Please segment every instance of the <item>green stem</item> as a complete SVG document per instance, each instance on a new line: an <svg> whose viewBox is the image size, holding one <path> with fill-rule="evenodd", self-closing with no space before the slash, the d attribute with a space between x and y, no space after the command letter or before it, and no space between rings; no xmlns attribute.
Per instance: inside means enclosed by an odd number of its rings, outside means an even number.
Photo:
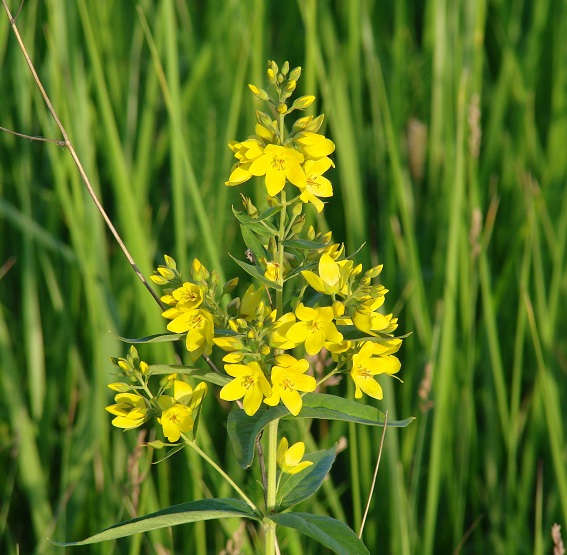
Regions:
<svg viewBox="0 0 567 555"><path fill-rule="evenodd" d="M218 472L233 488L250 507L256 514L261 514L261 513L256 506L233 480L225 472L222 468L203 451L199 447L195 442L183 435L183 438L186 444L190 447Z"/></svg>
<svg viewBox="0 0 567 555"><path fill-rule="evenodd" d="M276 300L277 318L281 317L283 314L283 290L284 250L283 242L285 238L285 221L287 212L286 207L286 194L285 190L282 190L281 195L281 199L282 209L280 213L280 222L278 236L278 258L277 262L279 265L279 269L278 282L282 289L276 292Z"/></svg>
<svg viewBox="0 0 567 555"><path fill-rule="evenodd" d="M278 419L268 424L268 453L267 476L267 492L266 496L267 504L267 515L273 514L276 506L277 478L277 463L276 459L277 453ZM265 538L265 555L274 555L276 542L276 524L268 520L263 523Z"/></svg>

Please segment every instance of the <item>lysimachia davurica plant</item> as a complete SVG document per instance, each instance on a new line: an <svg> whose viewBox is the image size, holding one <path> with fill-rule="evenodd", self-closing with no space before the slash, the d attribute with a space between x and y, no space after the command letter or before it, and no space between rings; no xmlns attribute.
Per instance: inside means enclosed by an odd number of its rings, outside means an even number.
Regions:
<svg viewBox="0 0 567 555"><path fill-rule="evenodd" d="M268 105L269 113L258 111L255 134L242 141L229 142L236 161L225 185L238 187L256 176L265 184L267 207L261 212L248 197L242 195L243 210L234 210L247 248L244 261L233 259L253 280L240 290L242 295L231 297L239 286L237 277L222 285L217 274L195 259L187 274L182 275L169 255L151 278L162 289L168 333L141 339L136 342L182 340L193 363L203 356L210 366L206 371L193 366L150 365L140 359L133 345L127 357L112 360L124 377L108 387L115 391L115 403L107 407L117 428L134 429L156 418L166 439L150 442L150 447L177 450L186 445L195 450L231 484L240 499L209 499L185 503L108 529L80 543L91 543L164 526L214 518L240 517L257 521L263 529L264 554L276 553L276 527L283 526L305 533L335 552L351 555L369 553L357 535L344 523L325 516L293 512L293 507L317 492L336 457L336 447L304 455L305 443L279 434L279 421L299 418L344 420L374 426L384 426L383 414L371 404L321 392L340 375L353 382L354 397L381 400L384 394L378 379L397 374L401 365L395 355L403 341L394 335L398 318L381 312L387 290L377 280L382 266L364 270L333 240L331 232L321 233L305 225L305 207L311 204L318 213L324 209L324 201L333 195L332 184L324 174L335 165L331 157L336 145L322 134L323 115L297 117L292 124L287 118L311 106L315 96L302 96L290 102L302 69L268 63L268 89L249 86L254 95ZM227 430L240 466L247 468L261 458L263 499L252 501L232 479L199 448L196 434L199 411L211 386L219 386L218 396L225 402L237 402L228 416ZM316 358L327 360L326 373L314 372ZM223 359L219 369L209 356L216 350ZM195 378L204 380L191 386L186 380ZM387 424L405 426L411 419Z"/></svg>

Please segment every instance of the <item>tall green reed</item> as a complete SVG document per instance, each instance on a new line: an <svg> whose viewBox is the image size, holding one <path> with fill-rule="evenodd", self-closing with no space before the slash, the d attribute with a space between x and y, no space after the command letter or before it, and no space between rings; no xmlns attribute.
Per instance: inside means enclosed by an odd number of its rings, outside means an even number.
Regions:
<svg viewBox="0 0 567 555"><path fill-rule="evenodd" d="M225 142L249 127L254 115L242 98L246 82L258 82L266 59L287 59L305 68L304 88L318 95L339 155L334 180L338 196L327 212L351 250L367 241L365 255L386 265L393 298L403 298L402 329L414 331L404 346L405 386L389 392L391 414L415 414L418 420L401 432L388 430L376 496L390 508L385 514L373 506L364 536L372 552L549 552L551 523L567 523L567 482L565 474L565 411L560 400L565 378L565 255L567 231L566 164L562 146L567 143L564 34L567 30L567 14L558 0L521 5L505 1L398 3L390 5L371 1L290 3L283 12L274 2L165 2L65 4L27 0L17 23L90 177L145 275L165 250L181 261L193 255L235 272L225 253L241 249L224 214L237 200L222 184L231 159ZM0 481L3 500L0 523L0 545L4 551L53 552L45 537L81 537L108 524L221 486L192 460L198 480L175 479L185 461L173 459L151 468L147 452L128 468L136 441L110 432L103 407L111 366L106 360L121 347L113 334L137 336L161 331L157 309L105 231L65 151L56 146L30 142L2 133L0 143L0 265L16 260L0 280L0 463L7 471ZM57 130L44 109L4 18L0 18L1 126L25 133L54 137ZM360 521L376 455L377 438L367 431L340 427L304 431L327 435L330 443L345 433L351 444L332 473L335 495L326 509L332 516L353 515L353 527ZM193 545L196 553L219 552L237 528L202 527L196 535L183 529L98 548L100 553L155 553L157 546ZM218 427L213 410L202 419L213 447ZM148 348L148 356L175 356L163 346ZM407 139L426 125L425 146ZM134 468L150 477L140 486L131 478ZM296 539L288 538L290 554L306 549ZM481 131L478 156L468 140ZM215 445L219 459L231 459L224 445ZM418 172L421 147L425 149L422 174ZM203 241L211 227L215 241Z"/></svg>

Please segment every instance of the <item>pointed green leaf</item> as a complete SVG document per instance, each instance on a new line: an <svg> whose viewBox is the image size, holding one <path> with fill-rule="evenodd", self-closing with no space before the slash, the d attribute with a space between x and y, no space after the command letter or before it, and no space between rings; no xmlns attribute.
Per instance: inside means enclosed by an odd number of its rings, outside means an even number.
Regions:
<svg viewBox="0 0 567 555"><path fill-rule="evenodd" d="M258 216L258 220L264 221L272 217L277 214L282 210L282 205L277 205L279 206L275 206L271 207L263 212Z"/></svg>
<svg viewBox="0 0 567 555"><path fill-rule="evenodd" d="M360 424L378 426L383 426L384 422L384 414L373 406L363 404L357 401L333 395L318 393L308 393L303 396L303 407L298 417L303 418L313 418L346 421L355 422ZM404 420L398 421L389 419L387 423L387 427L404 427L410 424L415 418L411 417Z"/></svg>
<svg viewBox="0 0 567 555"><path fill-rule="evenodd" d="M373 341L399 339L403 339L409 336L410 333L395 337L389 334L376 332L376 335L369 335L352 325L340 325L336 327L343 336L344 340Z"/></svg>
<svg viewBox="0 0 567 555"><path fill-rule="evenodd" d="M336 445L331 448L332 449L319 451L306 455L303 460L311 461L315 463L297 474L291 475L283 482L278 491L277 500L278 510L283 511L303 501L311 496L318 490L329 471L336 457Z"/></svg>
<svg viewBox="0 0 567 555"><path fill-rule="evenodd" d="M257 261L268 257L268 254L264 246L258 238L257 234L253 232L250 228L242 224L240 226L243 239L246 245L252 252Z"/></svg>
<svg viewBox="0 0 567 555"><path fill-rule="evenodd" d="M271 515L270 519L280 526L294 529L316 540L327 548L340 555L370 555L370 553L363 543L354 532L344 522L325 516L315 515L307 513L298 513L290 512Z"/></svg>
<svg viewBox="0 0 567 555"><path fill-rule="evenodd" d="M239 517L260 520L247 504L240 500L227 498L228 499L204 499L172 506L157 512L114 525L84 540L76 542L52 542L61 547L92 544L123 537L160 528L193 522L214 519Z"/></svg>
<svg viewBox="0 0 567 555"><path fill-rule="evenodd" d="M232 378L224 374L220 374L208 369L203 369L189 366L177 365L156 364L149 366L149 372L156 375L169 374L176 373L185 375L189 377L200 379L217 385L222 386L229 382Z"/></svg>
<svg viewBox="0 0 567 555"><path fill-rule="evenodd" d="M304 239L291 239L287 240L283 240L282 244L290 248L309 250L320 250L326 247L329 243L321 243L316 241L312 241Z"/></svg>
<svg viewBox="0 0 567 555"><path fill-rule="evenodd" d="M277 406L269 409L259 409L253 416L249 416L241 409L234 410L228 415L227 424L227 429L238 463L242 468L246 468L250 467L253 461L255 444L255 440L262 430L266 426L272 421L280 418L290 412L283 406Z"/></svg>
<svg viewBox="0 0 567 555"><path fill-rule="evenodd" d="M132 344L149 343L153 343L175 341L185 338L186 334L179 334L171 333L167 332L167 333L156 334L139 338L124 338L119 336L115 336L119 340L126 343Z"/></svg>
<svg viewBox="0 0 567 555"><path fill-rule="evenodd" d="M278 284L270 280L263 275L256 266L248 264L239 260L234 257L229 253L229 256L242 268L250 275L268 286L278 291L279 291L283 288Z"/></svg>
<svg viewBox="0 0 567 555"><path fill-rule="evenodd" d="M254 455L255 441L265 426L274 420L281 418L287 419L294 418L309 418L348 421L366 425L384 426L384 415L376 408L356 401L328 394L314 393L308 393L303 396L303 406L298 416L292 416L287 409L282 405L265 409L259 409L255 415L249 416L241 409L234 410L228 415L227 428L239 465L243 468L248 468L252 464ZM410 424L415 418L412 417L399 421L388 419L387 427L404 427Z"/></svg>
<svg viewBox="0 0 567 555"><path fill-rule="evenodd" d="M247 213L235 210L233 206L232 211L240 223L248 227L252 230L261 235L278 235L278 230L266 220L279 211L279 209L272 213L268 214L269 210L256 218L251 217Z"/></svg>

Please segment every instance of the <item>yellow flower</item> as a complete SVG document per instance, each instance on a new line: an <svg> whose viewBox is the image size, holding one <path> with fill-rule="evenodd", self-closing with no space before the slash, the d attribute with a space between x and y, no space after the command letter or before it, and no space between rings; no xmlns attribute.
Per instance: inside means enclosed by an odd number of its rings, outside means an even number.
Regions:
<svg viewBox="0 0 567 555"><path fill-rule="evenodd" d="M297 474L314 463L311 461L301 461L304 455L305 449L305 444L302 442L298 442L288 448L288 438L282 437L277 450L276 460L282 472L289 474Z"/></svg>
<svg viewBox="0 0 567 555"><path fill-rule="evenodd" d="M363 392L370 396L379 400L383 399L383 392L381 386L373 377L378 374L392 374L397 373L401 366L399 360L395 357L390 355L382 356L374 356L374 346L372 342L368 341L363 344L359 352L352 357L352 363L351 376L356 386L355 395L356 398L361 398Z"/></svg>
<svg viewBox="0 0 567 555"><path fill-rule="evenodd" d="M305 270L300 272L312 288L319 292L329 295L334 295L341 292L344 295L348 295L348 289L347 284L353 264L351 260L344 260L337 263L329 254L323 254L319 261L319 277L312 271Z"/></svg>
<svg viewBox="0 0 567 555"><path fill-rule="evenodd" d="M265 147L263 155L256 159L249 168L249 172L253 175L257 176L261 176L265 175L265 182L268 193L272 197L278 194L284 187L287 180L301 189L306 188L306 179L304 171L301 166L304 160L304 156L295 149L278 145L269 144Z"/></svg>
<svg viewBox="0 0 567 555"><path fill-rule="evenodd" d="M183 286L174 290L171 295L165 295L161 297L162 302L169 305L174 305L177 310L180 311L192 309L199 307L203 301L203 293L202 288L195 284L186 281ZM170 309L162 314L164 317L169 318L166 314L170 311L176 309Z"/></svg>
<svg viewBox="0 0 567 555"><path fill-rule="evenodd" d="M294 416L298 415L302 407L302 398L298 391L307 392L311 392L315 390L316 386L316 381L314 377L305 374L309 367L308 361L304 359L298 361L292 356L287 354L283 354L276 357L275 361L276 365L273 366L271 371L272 395L263 401L270 406L276 406L281 399L283 403Z"/></svg>
<svg viewBox="0 0 567 555"><path fill-rule="evenodd" d="M178 441L182 433L186 433L192 430L194 424L194 420L192 415L193 411L201 402L207 391L207 386L205 382L201 382L194 389L188 384L180 380L174 380L174 388L173 397L164 395L160 396L158 403L162 411L161 417L157 420L162 426L164 434L170 442L174 442Z"/></svg>
<svg viewBox="0 0 567 555"><path fill-rule="evenodd" d="M221 389L220 394L220 398L226 401L233 401L244 397L243 402L244 410L248 416L254 415L260 407L263 397L270 397L272 393L271 387L260 366L257 362L253 361L246 364L224 364L225 371L231 376L235 378Z"/></svg>
<svg viewBox="0 0 567 555"><path fill-rule="evenodd" d="M316 160L307 160L304 165L304 170L306 177L306 186L299 197L305 203L310 202L314 205L318 212L322 212L325 204L317 197L329 197L333 196L333 191L331 182L326 178L321 175L334 165L331 159L326 157Z"/></svg>
<svg viewBox="0 0 567 555"><path fill-rule="evenodd" d="M130 393L120 393L115 396L115 404L106 407L107 411L116 416L112 421L112 425L119 428L128 429L132 429L138 427L144 423L147 418L147 404L145 398L138 394Z"/></svg>
<svg viewBox="0 0 567 555"><path fill-rule="evenodd" d="M212 351L214 332L214 322L211 313L203 309L197 308L198 309L180 310L176 307L163 312L163 316L169 318L173 318L166 328L173 333L182 333L187 332L186 343L186 348L190 352L190 356L193 361L197 360L203 354L209 355Z"/></svg>
<svg viewBox="0 0 567 555"><path fill-rule="evenodd" d="M163 411L161 416L157 421L162 425L164 436L171 442L176 442L180 439L181 433L187 433L193 429L194 421L192 415L192 411L186 406L175 402L173 405ZM161 405L163 397L159 401Z"/></svg>
<svg viewBox="0 0 567 555"><path fill-rule="evenodd" d="M273 348L287 350L295 348L298 344L298 342L292 341L286 336L289 330L296 322L296 318L294 313L286 313L274 323L271 335L270 336L270 344Z"/></svg>
<svg viewBox="0 0 567 555"><path fill-rule="evenodd" d="M334 313L332 307L323 307L315 308L305 307L301 302L295 310L295 314L300 321L291 326L286 335L289 340L297 343L297 344L305 342L305 348L308 354L313 355L319 353L326 341L333 343L338 343L343 340L343 336L337 329L333 321Z"/></svg>
<svg viewBox="0 0 567 555"><path fill-rule="evenodd" d="M377 312L368 312L361 310L355 312L352 318L353 324L360 330L371 335L376 335L376 332L388 333L385 330L389 327L392 314L386 316Z"/></svg>
<svg viewBox="0 0 567 555"><path fill-rule="evenodd" d="M311 132L304 131L297 134L293 139L300 150L306 157L314 159L322 158L332 153L335 149L334 143L323 135Z"/></svg>
<svg viewBox="0 0 567 555"><path fill-rule="evenodd" d="M228 186L234 186L243 183L252 177L253 174L249 171L252 162L263 154L263 145L257 140L252 138L241 142L233 141L229 142L229 146L234 153L239 162L233 168L228 181L224 183Z"/></svg>

